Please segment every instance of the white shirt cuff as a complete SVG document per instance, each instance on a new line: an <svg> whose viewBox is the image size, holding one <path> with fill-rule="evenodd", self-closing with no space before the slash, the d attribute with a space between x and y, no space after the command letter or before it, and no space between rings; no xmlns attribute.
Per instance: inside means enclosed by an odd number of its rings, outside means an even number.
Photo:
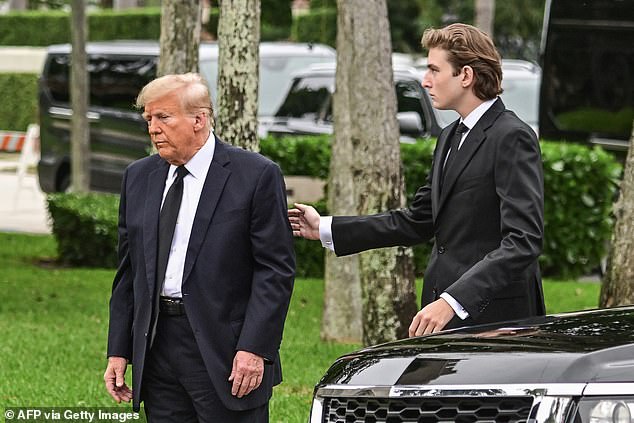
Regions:
<svg viewBox="0 0 634 423"><path fill-rule="evenodd" d="M328 249L334 252L334 243L332 237L332 232L331 228L332 222L332 216L320 216L319 232L320 240L323 247Z"/></svg>
<svg viewBox="0 0 634 423"><path fill-rule="evenodd" d="M452 308L458 317L463 320L470 316L469 315L467 311L463 308L459 302L454 299L451 295L445 292L443 292L440 296L440 298L443 298Z"/></svg>

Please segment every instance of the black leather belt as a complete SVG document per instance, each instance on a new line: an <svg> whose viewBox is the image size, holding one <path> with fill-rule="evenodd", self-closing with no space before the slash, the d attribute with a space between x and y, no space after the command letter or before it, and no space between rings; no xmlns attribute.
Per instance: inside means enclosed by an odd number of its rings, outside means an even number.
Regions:
<svg viewBox="0 0 634 423"><path fill-rule="evenodd" d="M159 302L159 310L161 315L170 316L180 316L185 315L185 309L183 301L181 298L169 297L165 297L161 296Z"/></svg>

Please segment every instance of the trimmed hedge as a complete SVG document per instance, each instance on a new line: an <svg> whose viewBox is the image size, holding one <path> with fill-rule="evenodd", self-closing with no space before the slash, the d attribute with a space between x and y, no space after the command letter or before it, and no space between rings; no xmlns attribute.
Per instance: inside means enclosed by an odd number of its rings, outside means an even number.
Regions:
<svg viewBox="0 0 634 423"><path fill-rule="evenodd" d="M572 278L582 275L597 267L605 252L612 228L611 206L617 192L621 166L611 155L597 147L591 148L579 145L544 141L541 145L544 167L545 189L545 234L544 251L541 258L544 274ZM58 240L60 256L64 262L87 265L111 266L116 260L116 197L93 194L82 196L75 194L57 194L49 196L49 208L53 222L53 232ZM261 141L261 152L279 164L285 174L316 176L325 179L328 172L330 156L330 136L268 138ZM412 198L417 187L423 184L430 168L434 141L422 141L415 144L402 144L401 149L408 199ZM323 249L319 242L296 239L297 269L298 276L323 277ZM416 272L421 274L427 261L431 245L422 245L415 248ZM315 205L320 212L328 213L323 201Z"/></svg>
<svg viewBox="0 0 634 423"><path fill-rule="evenodd" d="M591 148L571 143L541 142L544 169L545 209L545 231L543 252L540 263L544 274L561 276L565 278L575 278L597 268L601 259L605 256L613 228L612 205L618 194L622 167L611 154L598 147Z"/></svg>
<svg viewBox="0 0 634 423"><path fill-rule="evenodd" d="M107 267L117 267L117 245L118 205L119 199L118 195L93 193L87 194L68 194L58 193L48 195L47 199L49 212L53 225L52 231L57 243L59 257L60 261L66 264L80 266Z"/></svg>
<svg viewBox="0 0 634 423"><path fill-rule="evenodd" d="M47 46L51 44L70 43L71 39L70 30L70 13L61 11L20 11L0 15L0 45L21 46ZM122 39L159 39L160 33L160 8L139 8L141 9L105 10L88 14L88 36L91 41Z"/></svg>
<svg viewBox="0 0 634 423"><path fill-rule="evenodd" d="M3 93L3 100L0 104L0 130L26 131L28 124L38 122L37 87L38 75L30 73L0 73L0 93Z"/></svg>

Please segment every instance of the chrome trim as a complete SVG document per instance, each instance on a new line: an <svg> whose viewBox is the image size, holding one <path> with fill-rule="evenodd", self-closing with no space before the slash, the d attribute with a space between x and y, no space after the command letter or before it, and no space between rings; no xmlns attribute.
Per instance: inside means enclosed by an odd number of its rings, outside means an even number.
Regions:
<svg viewBox="0 0 634 423"><path fill-rule="evenodd" d="M591 144L609 148L615 150L624 151L628 151L629 142L625 140L610 139L608 138L594 137L594 136L589 139Z"/></svg>
<svg viewBox="0 0 634 423"><path fill-rule="evenodd" d="M588 386L584 383L571 383L567 384L537 384L528 386L524 384L504 384L493 386L488 385L440 386L362 386L326 385L317 389L313 401L309 423L323 423L323 405L325 397L370 397L393 398L421 398L457 396L492 397L525 396L533 396L533 403L527 419L527 423L566 423L574 413L576 405L574 398L583 394L588 394L583 390ZM590 384L595 388L604 388L601 393L615 392L616 389L630 388L634 389L634 384L615 384Z"/></svg>
<svg viewBox="0 0 634 423"><path fill-rule="evenodd" d="M583 395L621 395L625 396L630 395L634 395L634 383L589 383L583 393Z"/></svg>
<svg viewBox="0 0 634 423"><path fill-rule="evenodd" d="M547 397L536 397L527 420L528 423L555 422L567 422L569 417L576 407L575 401L570 397L545 396Z"/></svg>
<svg viewBox="0 0 634 423"><path fill-rule="evenodd" d="M322 422L323 414L323 400L316 397L313 400L313 401L310 413L309 422L310 423L320 423Z"/></svg>
<svg viewBox="0 0 634 423"><path fill-rule="evenodd" d="M537 384L533 385L519 384L483 385L463 385L431 386L427 385L373 386L326 385L317 389L315 396L320 397L377 397L392 398L415 397L462 396L543 396L564 396L581 395L586 385L585 383L573 384Z"/></svg>
<svg viewBox="0 0 634 423"><path fill-rule="evenodd" d="M71 119L73 114L72 109L59 107L51 107L47 110L52 117L60 119ZM86 114L87 120L95 122L100 120L100 114L96 112L92 112L88 111Z"/></svg>

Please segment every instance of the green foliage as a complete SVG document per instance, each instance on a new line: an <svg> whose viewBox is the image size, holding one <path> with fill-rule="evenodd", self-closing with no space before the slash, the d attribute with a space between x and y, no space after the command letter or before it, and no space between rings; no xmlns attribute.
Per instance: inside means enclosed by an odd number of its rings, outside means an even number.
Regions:
<svg viewBox="0 0 634 423"><path fill-rule="evenodd" d="M325 8L313 9L311 8L310 12L302 15L297 16L294 18L291 30L291 40L299 42L308 42L325 44L334 47L336 46L337 20L337 16L336 9L332 8Z"/></svg>
<svg viewBox="0 0 634 423"><path fill-rule="evenodd" d="M48 210L53 223L52 231L57 241L59 258L64 263L74 265L100 267L115 267L117 263L117 250L118 236L117 232L118 212L118 196L107 194L76 194L58 193L48 195Z"/></svg>
<svg viewBox="0 0 634 423"><path fill-rule="evenodd" d="M286 175L301 175L317 177L323 179L327 179L329 171L330 153L330 142L331 136L327 135L321 136L302 136L268 137L260 141L260 152L278 164Z"/></svg>
<svg viewBox="0 0 634 423"><path fill-rule="evenodd" d="M70 14L62 11L21 11L0 15L0 45L23 46L45 46L58 43L69 43L71 39L70 32ZM158 39L160 34L160 8L143 8L145 9L105 10L88 14L88 36L90 41L121 39Z"/></svg>
<svg viewBox="0 0 634 423"><path fill-rule="evenodd" d="M261 0L261 21L262 25L286 30L286 37L290 33L290 29L293 19L290 0Z"/></svg>
<svg viewBox="0 0 634 423"><path fill-rule="evenodd" d="M624 107L616 111L609 110L590 107L581 107L576 109L558 114L555 118L559 127L582 132L606 134L627 134L631 132L634 115L634 107Z"/></svg>
<svg viewBox="0 0 634 423"><path fill-rule="evenodd" d="M618 182L621 172L621 167L610 154L597 147L591 149L580 145L567 143L542 142L542 154L544 166L545 214L545 229L544 252L540 260L545 274L558 275L566 277L577 277L597 267L601 258L606 254L606 247L611 235L613 221L610 208L618 193Z"/></svg>
<svg viewBox="0 0 634 423"><path fill-rule="evenodd" d="M518 58L528 60L537 61L539 57L539 49L545 4L545 0L515 0L511 1L495 1L494 28L494 40L503 58ZM419 25L423 29L431 27L438 28L454 22L460 22L474 24L474 2L461 0L418 0L422 11L418 18Z"/></svg>
<svg viewBox="0 0 634 423"><path fill-rule="evenodd" d="M290 39L292 16L289 2L285 0L268 0L268 3L279 3L288 4L288 8L284 7L278 10L272 9L276 5L265 6L266 1L262 1L262 12L260 24L260 37L261 41L273 41ZM205 28L207 32L215 38L217 38L217 33L220 11L218 7L212 7L210 10L210 16Z"/></svg>
<svg viewBox="0 0 634 423"><path fill-rule="evenodd" d="M319 2L312 1L309 13L294 17L291 33L291 39L295 41L321 43L336 47L337 22L337 12L336 5L329 5L336 2L325 1ZM419 21L411 18L420 15L420 9L416 0L388 1L388 11L392 44L393 51L414 52L421 52L420 39L422 32L422 28Z"/></svg>
<svg viewBox="0 0 634 423"><path fill-rule="evenodd" d="M38 75L29 73L0 73L0 92L3 93L3 100L0 104L0 130L7 130L26 131L28 124L38 122L37 89L37 83Z"/></svg>
<svg viewBox="0 0 634 423"><path fill-rule="evenodd" d="M389 1L387 2L392 44L393 51L412 53L421 52L422 48L420 42L423 30L418 20L414 18L421 14L421 10L417 0L399 0L397 1Z"/></svg>

